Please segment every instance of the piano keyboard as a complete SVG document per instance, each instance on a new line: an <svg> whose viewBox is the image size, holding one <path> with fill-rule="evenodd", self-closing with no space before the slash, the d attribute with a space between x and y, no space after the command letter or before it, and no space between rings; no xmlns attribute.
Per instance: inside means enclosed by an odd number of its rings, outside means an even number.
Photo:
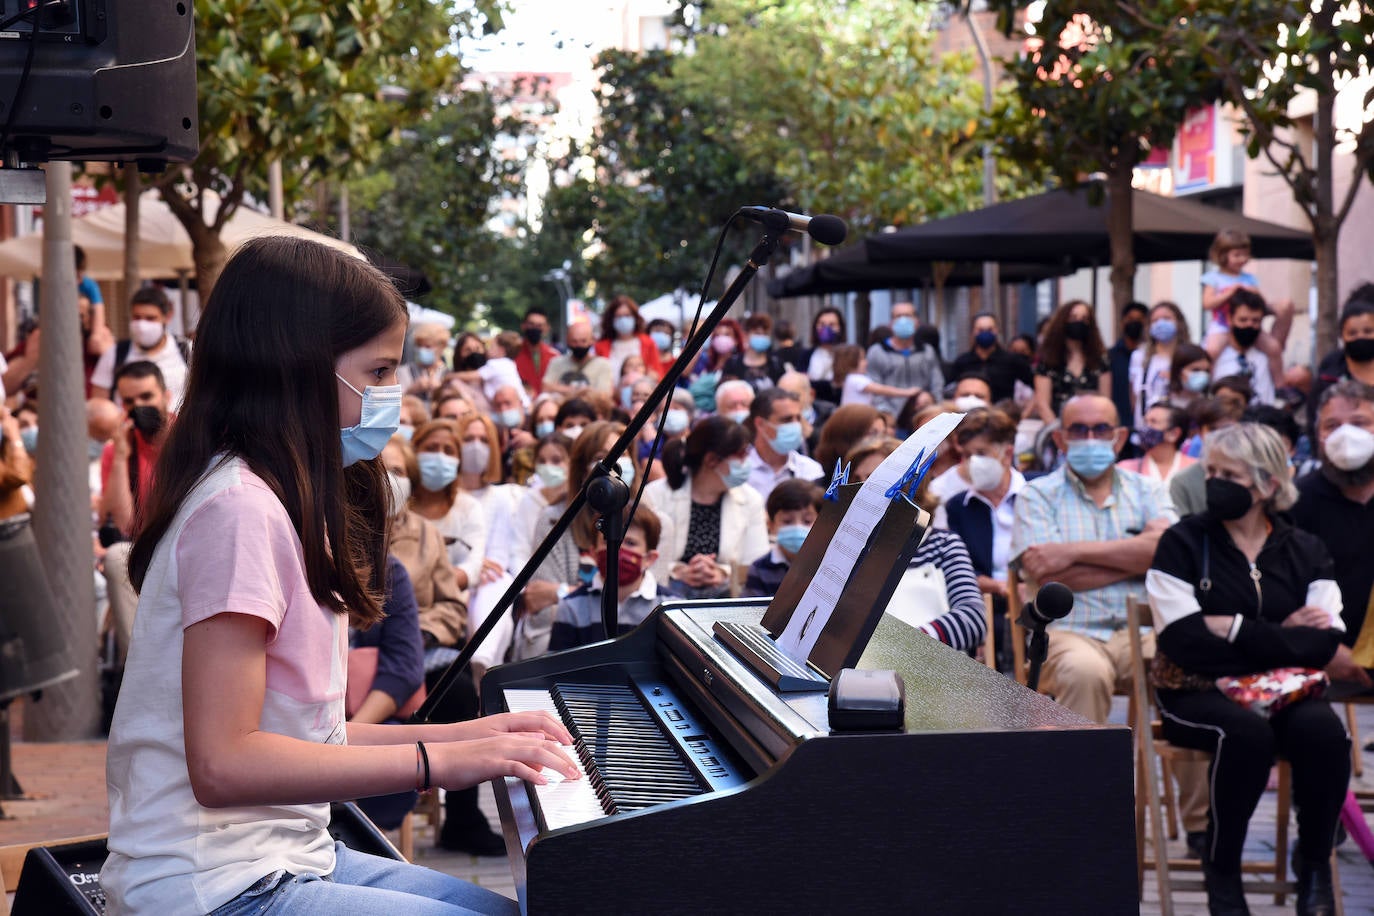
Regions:
<svg viewBox="0 0 1374 916"><path fill-rule="evenodd" d="M545 710L558 717L574 736L573 756L584 776L570 781L546 767L547 786L529 784L542 830L552 830L607 816L631 812L743 784L748 780L663 684L646 685L602 684L559 684L549 689L506 689L503 694L509 711Z"/></svg>

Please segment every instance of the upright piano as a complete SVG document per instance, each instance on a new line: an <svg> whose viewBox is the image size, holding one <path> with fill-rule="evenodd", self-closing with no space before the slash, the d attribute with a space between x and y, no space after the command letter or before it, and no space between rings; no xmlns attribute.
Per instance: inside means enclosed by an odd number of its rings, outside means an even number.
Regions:
<svg viewBox="0 0 1374 916"><path fill-rule="evenodd" d="M831 733L826 693L779 693L712 635L715 622L759 623L766 600L666 603L634 631L619 639L491 669L482 680L483 712L549 708L573 730L587 778L542 786L511 778L495 782L496 797L523 913L747 913L1120 914L1137 913L1131 743L1127 728L1093 724L890 617L882 618L857 667L897 670L907 685L903 731Z"/></svg>

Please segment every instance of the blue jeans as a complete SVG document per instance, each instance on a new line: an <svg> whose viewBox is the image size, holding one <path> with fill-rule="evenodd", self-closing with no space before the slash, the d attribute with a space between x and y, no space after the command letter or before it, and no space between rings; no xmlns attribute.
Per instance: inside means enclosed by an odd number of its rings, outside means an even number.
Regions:
<svg viewBox="0 0 1374 916"><path fill-rule="evenodd" d="M336 868L329 876L294 875L281 871L264 877L240 895L214 910L211 916L286 916L292 914L340 916L402 913L420 916L457 916L461 914L518 914L518 904L509 898L445 874L413 864L349 850L342 842L335 842Z"/></svg>

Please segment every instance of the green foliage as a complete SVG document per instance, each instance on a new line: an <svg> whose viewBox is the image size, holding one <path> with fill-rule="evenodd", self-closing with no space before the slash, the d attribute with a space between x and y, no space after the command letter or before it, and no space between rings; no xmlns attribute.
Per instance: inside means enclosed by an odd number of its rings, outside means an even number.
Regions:
<svg viewBox="0 0 1374 916"><path fill-rule="evenodd" d="M908 223L972 209L982 203L982 149L972 140L984 123L981 82L970 54L937 53L932 42L934 4L889 0L839 4L822 0L785 0L765 5L747 0L718 0L695 12L690 54L680 59L675 79L690 100L729 99L723 120L706 128L707 135L733 147L746 162L772 163L798 209L836 213L847 219L854 234L890 223ZM1022 182L1014 170L998 169L1009 192Z"/></svg>
<svg viewBox="0 0 1374 916"><path fill-rule="evenodd" d="M590 151L574 151L559 167L563 176L545 201L544 232L560 234L566 247L560 252L550 251L554 263L536 265L543 271L571 259L575 269L590 243L592 252L583 278L598 295L627 294L642 300L680 287L695 288L700 281L721 225L740 205L778 201L784 194L767 167L754 167L717 135L714 126L727 113L721 99L688 100L678 89L674 70L684 59L661 50L638 54L609 49L598 60L603 88L599 98L599 121ZM589 159L594 167L589 174L572 167L580 159ZM737 234L731 234L734 247L744 244Z"/></svg>
<svg viewBox="0 0 1374 916"><path fill-rule="evenodd" d="M483 90L473 90L442 98L410 127L397 132L370 172L349 184L355 243L425 272L433 287L424 304L466 320L481 297L482 271L498 247L495 235L486 228L494 201L519 193L524 163L520 156L506 156L506 141L521 134L523 124L511 116L497 116L501 101Z"/></svg>

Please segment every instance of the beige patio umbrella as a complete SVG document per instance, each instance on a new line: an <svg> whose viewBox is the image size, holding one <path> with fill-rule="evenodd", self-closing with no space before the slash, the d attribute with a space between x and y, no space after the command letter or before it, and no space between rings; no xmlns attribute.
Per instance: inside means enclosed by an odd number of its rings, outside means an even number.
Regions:
<svg viewBox="0 0 1374 916"><path fill-rule="evenodd" d="M139 207L140 273L146 279L193 276L195 268L190 237L154 189L142 194ZM72 238L86 253L88 275L97 280L123 280L125 205L120 203L91 213L72 222ZM310 239L346 252L356 257L363 257L353 245L241 206L226 223L222 231L222 238L229 253L249 239L269 235L286 235ZM0 243L0 275L22 280L40 274L42 261L42 234L36 233ZM206 206L212 208L218 205L217 195L207 191Z"/></svg>

